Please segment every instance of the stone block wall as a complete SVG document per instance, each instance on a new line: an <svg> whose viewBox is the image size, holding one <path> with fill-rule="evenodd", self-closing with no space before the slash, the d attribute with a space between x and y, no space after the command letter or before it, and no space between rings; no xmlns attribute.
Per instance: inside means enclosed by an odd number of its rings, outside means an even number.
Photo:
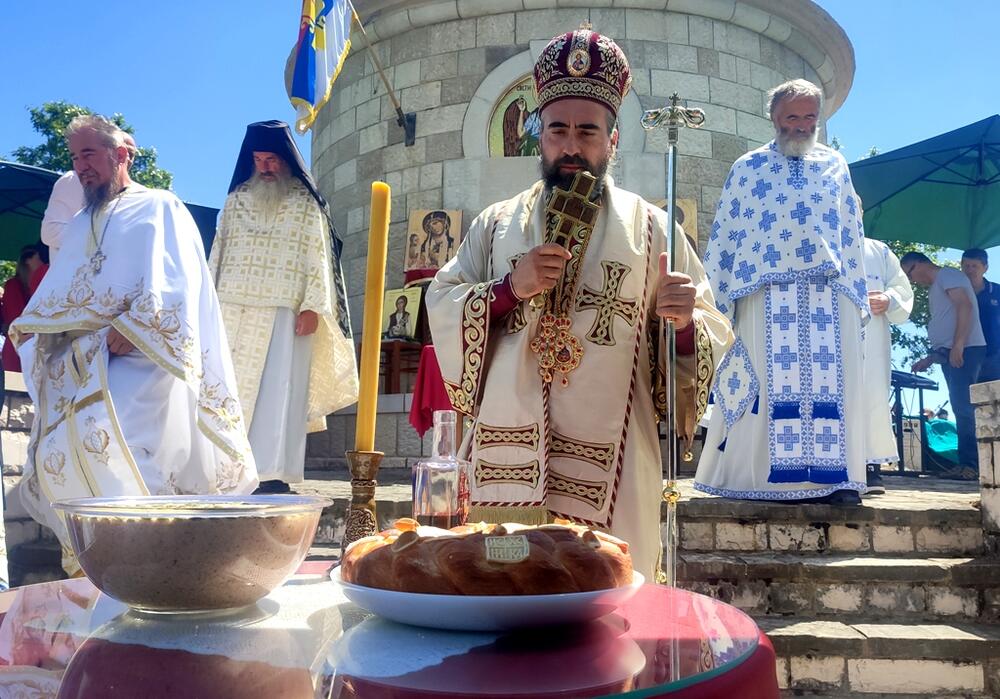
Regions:
<svg viewBox="0 0 1000 699"><path fill-rule="evenodd" d="M430 455L432 443L433 430L428 430L422 438L409 423L409 412L413 394L379 395L375 442L376 449L385 453L381 468L388 469L410 469L423 457ZM329 471L343 471L347 466L344 452L354 448L354 441L357 411L354 405L327 417L327 431L307 435L306 472Z"/></svg>
<svg viewBox="0 0 1000 699"><path fill-rule="evenodd" d="M988 553L995 556L1000 554L1000 381L972 385L970 393L972 403L975 408L976 424L976 432L979 449L979 462L981 497L981 508L985 548Z"/></svg>

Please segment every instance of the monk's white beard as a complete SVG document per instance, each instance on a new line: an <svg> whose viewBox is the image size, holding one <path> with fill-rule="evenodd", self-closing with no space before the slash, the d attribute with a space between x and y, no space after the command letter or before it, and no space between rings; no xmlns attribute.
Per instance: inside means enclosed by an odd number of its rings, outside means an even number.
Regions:
<svg viewBox="0 0 1000 699"><path fill-rule="evenodd" d="M805 135L798 133L797 130L787 129L776 129L776 143L779 151L787 157L803 157L816 146L818 135L818 126L813 129L811 134Z"/></svg>
<svg viewBox="0 0 1000 699"><path fill-rule="evenodd" d="M99 209L109 202L113 198L119 194L123 187L123 176L119 171L115 162L115 167L112 172L111 178L107 183L84 187L84 196L87 207L93 210Z"/></svg>
<svg viewBox="0 0 1000 699"><path fill-rule="evenodd" d="M266 220L274 220L290 191L290 177L285 174L279 174L274 181L263 180L256 172L249 182L249 192L255 208L266 216Z"/></svg>

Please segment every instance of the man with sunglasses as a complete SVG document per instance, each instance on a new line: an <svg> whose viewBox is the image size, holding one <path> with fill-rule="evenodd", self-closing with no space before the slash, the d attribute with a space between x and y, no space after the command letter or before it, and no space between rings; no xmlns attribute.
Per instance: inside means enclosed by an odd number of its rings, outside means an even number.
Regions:
<svg viewBox="0 0 1000 699"><path fill-rule="evenodd" d="M911 283L928 288L930 317L927 326L928 341L932 349L928 355L913 364L912 369L914 373L925 371L934 363L940 363L948 386L950 401L954 409L958 436L958 450L961 472L970 468L978 475L978 451L975 432L975 417L969 394L970 385L979 382L979 374L986 355L986 344L979 318L976 295L968 278L958 269L938 266L922 253L911 251L900 260L901 267Z"/></svg>

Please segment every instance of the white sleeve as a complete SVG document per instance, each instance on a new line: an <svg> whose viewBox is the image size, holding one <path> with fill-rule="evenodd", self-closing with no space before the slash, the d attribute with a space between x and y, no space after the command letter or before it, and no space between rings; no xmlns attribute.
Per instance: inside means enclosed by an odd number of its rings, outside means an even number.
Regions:
<svg viewBox="0 0 1000 699"><path fill-rule="evenodd" d="M41 240L50 247L50 257L54 257L62 245L63 232L68 223L84 204L83 188L74 172L70 172L65 174L57 180L51 193L41 226Z"/></svg>

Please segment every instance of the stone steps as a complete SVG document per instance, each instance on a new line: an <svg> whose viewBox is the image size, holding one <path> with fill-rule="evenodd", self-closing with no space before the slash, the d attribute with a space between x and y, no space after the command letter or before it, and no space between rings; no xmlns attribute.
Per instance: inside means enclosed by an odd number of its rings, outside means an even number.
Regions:
<svg viewBox="0 0 1000 699"><path fill-rule="evenodd" d="M996 622L1000 617L1000 563L987 559L967 557L906 558L847 554L815 555L782 552L714 554L684 551L678 557L678 578L684 587L734 604L753 616L790 614L824 618L863 613L871 620L911 620L932 619Z"/></svg>
<svg viewBox="0 0 1000 699"><path fill-rule="evenodd" d="M997 697L1000 691L1000 629L995 625L951 623L873 623L858 617L821 621L800 617L764 617L756 620L770 637L777 653L779 682L786 696L863 697L893 696L932 697Z"/></svg>
<svg viewBox="0 0 1000 699"><path fill-rule="evenodd" d="M976 496L972 486L949 484L946 491L916 498L901 489L894 497L884 496L857 508L735 501L695 494L688 479L679 484L685 498L678 507L682 551L711 553L788 552L862 554L870 553L897 556L974 556L982 551L983 541L979 510L974 507ZM316 539L317 545L335 545L341 542L350 494L350 481L345 469L307 473L307 480L295 486L296 492L330 497L334 503L324 510ZM410 516L410 479L408 469L391 469L381 472L375 499L380 527L388 527L396 518ZM18 475L6 475L3 482L8 495L7 534L9 547L43 537L42 531L17 502ZM911 488L910 479L889 479L902 481Z"/></svg>
<svg viewBox="0 0 1000 699"><path fill-rule="evenodd" d="M794 504L731 500L706 496L689 491L678 508L681 550L712 552L735 551L872 553L886 555L928 555L961 556L981 554L984 549L981 514L978 508L979 492L977 484L886 476L888 492L885 496L866 498L860 507L843 507L815 504Z"/></svg>

